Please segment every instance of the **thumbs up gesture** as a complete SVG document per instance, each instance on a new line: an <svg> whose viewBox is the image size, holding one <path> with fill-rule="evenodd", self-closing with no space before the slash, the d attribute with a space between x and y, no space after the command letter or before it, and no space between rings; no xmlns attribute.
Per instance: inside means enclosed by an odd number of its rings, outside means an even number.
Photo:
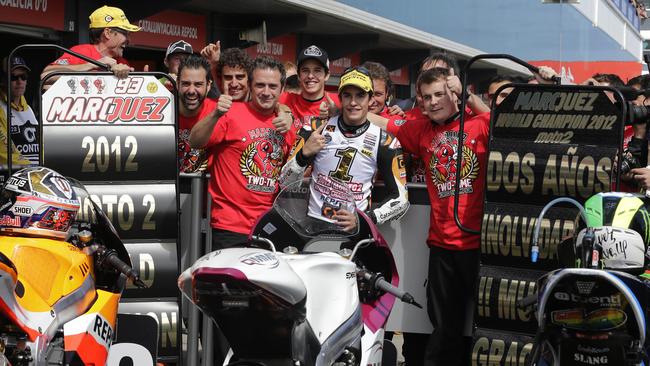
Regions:
<svg viewBox="0 0 650 366"><path fill-rule="evenodd" d="M327 124L324 120L317 129L313 131L305 143L302 149L302 153L305 158L310 158L314 156L324 148L327 143L326 138L322 135L322 131Z"/></svg>
<svg viewBox="0 0 650 366"><path fill-rule="evenodd" d="M231 107L233 102L233 100L232 96L228 95L227 85L224 81L224 85L225 89L223 94L221 94L218 100L216 112L217 119L218 118L227 113Z"/></svg>
<svg viewBox="0 0 650 366"><path fill-rule="evenodd" d="M322 119L330 119L328 118L338 114L338 109L335 102L332 100L327 92L325 92L325 100L320 104L319 111L319 117Z"/></svg>
<svg viewBox="0 0 650 366"><path fill-rule="evenodd" d="M447 85L448 89L452 91L456 96L460 97L462 93L462 86L461 82L459 78L455 73L454 69L450 67L449 71L449 75L446 80Z"/></svg>
<svg viewBox="0 0 650 366"><path fill-rule="evenodd" d="M290 109L286 105L277 103L275 111L276 117L271 121L277 131L281 133L284 133L290 130L293 125L294 121L293 120L293 116Z"/></svg>

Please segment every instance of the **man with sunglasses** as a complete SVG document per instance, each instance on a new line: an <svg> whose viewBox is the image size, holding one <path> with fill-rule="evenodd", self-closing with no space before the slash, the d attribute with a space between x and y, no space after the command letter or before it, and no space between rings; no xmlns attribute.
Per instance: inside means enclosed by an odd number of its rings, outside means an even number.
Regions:
<svg viewBox="0 0 650 366"><path fill-rule="evenodd" d="M7 109L9 104L11 108L11 115L12 163L15 164L27 165L31 163L38 164L39 145L37 140L38 122L30 106L28 105L24 96L26 89L28 74L30 70L25 61L22 57L12 57L10 71L10 81L6 80L7 69L6 68L9 63L8 57L2 61L2 73L0 80L0 165L7 164ZM11 94L10 101L5 93L7 83L9 83ZM20 153L26 150L30 159Z"/></svg>
<svg viewBox="0 0 650 366"><path fill-rule="evenodd" d="M285 184L302 177L307 165L313 166L311 176L317 191L319 182L333 178L347 183L355 198L357 208L365 212L377 225L401 217L409 207L403 159L399 142L389 133L370 123L367 118L373 91L373 85L368 69L356 67L346 70L341 77L339 88L339 96L341 103L341 115L333 117L323 123L313 121L302 129L292 157L283 168L281 181ZM356 227L356 216L347 211L332 206L330 202L314 194L310 203L310 213L316 208L325 214L330 209L338 212L330 218L334 220L345 230L350 231ZM386 189L386 198L371 207L371 192L377 172L383 177Z"/></svg>
<svg viewBox="0 0 650 366"><path fill-rule="evenodd" d="M72 47L71 50L105 64L109 65L111 71L119 78L125 78L133 69L123 57L124 50L129 43L129 32L136 32L142 29L130 23L121 9L115 7L103 6L93 12L90 16L90 44L82 44ZM41 78L54 71L87 71L96 70L98 66L66 53L44 69Z"/></svg>

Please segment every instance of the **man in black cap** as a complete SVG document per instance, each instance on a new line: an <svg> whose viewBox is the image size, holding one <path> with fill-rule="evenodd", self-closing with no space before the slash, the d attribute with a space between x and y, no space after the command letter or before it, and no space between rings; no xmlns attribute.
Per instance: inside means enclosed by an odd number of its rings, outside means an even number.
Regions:
<svg viewBox="0 0 650 366"><path fill-rule="evenodd" d="M318 118L328 119L331 110L340 108L340 104L338 96L334 93L325 92L325 84L329 77L329 59L326 51L315 45L311 45L301 51L297 58L298 72L298 77L301 91L300 94L288 93L283 93L280 99L280 103L287 105L291 110L295 119L294 129L298 130L304 126L311 126L311 119Z"/></svg>
<svg viewBox="0 0 650 366"><path fill-rule="evenodd" d="M24 96L26 91L27 81L31 70L22 57L15 56L11 58L10 77L10 81L6 80L8 59L4 59L2 65L2 77L0 77L0 84L1 88L0 95L0 139L0 164L7 164L6 149L7 140L6 136L7 126L7 105L11 105L11 126L10 131L13 144L12 161L15 164L38 164L39 152L38 133L38 122L33 111L28 104ZM10 99L5 93L7 83L9 83L10 91Z"/></svg>

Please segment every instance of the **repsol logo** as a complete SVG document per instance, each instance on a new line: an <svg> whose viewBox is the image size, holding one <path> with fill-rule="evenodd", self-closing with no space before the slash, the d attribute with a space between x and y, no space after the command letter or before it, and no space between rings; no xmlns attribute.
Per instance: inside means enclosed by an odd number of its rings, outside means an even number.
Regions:
<svg viewBox="0 0 650 366"><path fill-rule="evenodd" d="M586 296L582 296L575 294L571 294L564 292L556 292L554 295L555 299L563 301L569 301L578 303L589 304L597 304L611 306L621 306L622 303L620 294L609 296L596 296L590 297Z"/></svg>
<svg viewBox="0 0 650 366"><path fill-rule="evenodd" d="M93 328L93 332L101 338L105 343L107 347L110 347L113 339L113 329L110 323L103 318L99 315L96 316Z"/></svg>

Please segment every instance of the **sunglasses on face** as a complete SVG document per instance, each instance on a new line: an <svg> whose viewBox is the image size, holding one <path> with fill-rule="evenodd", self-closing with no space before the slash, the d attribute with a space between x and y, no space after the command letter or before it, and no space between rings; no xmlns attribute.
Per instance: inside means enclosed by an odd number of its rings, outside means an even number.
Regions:
<svg viewBox="0 0 650 366"><path fill-rule="evenodd" d="M111 28L111 30L117 33L119 33L125 36L125 37L128 36L128 32L127 31L120 28Z"/></svg>
<svg viewBox="0 0 650 366"><path fill-rule="evenodd" d="M19 80L26 81L28 78L29 77L25 74L12 74L11 77L11 81L15 81Z"/></svg>

